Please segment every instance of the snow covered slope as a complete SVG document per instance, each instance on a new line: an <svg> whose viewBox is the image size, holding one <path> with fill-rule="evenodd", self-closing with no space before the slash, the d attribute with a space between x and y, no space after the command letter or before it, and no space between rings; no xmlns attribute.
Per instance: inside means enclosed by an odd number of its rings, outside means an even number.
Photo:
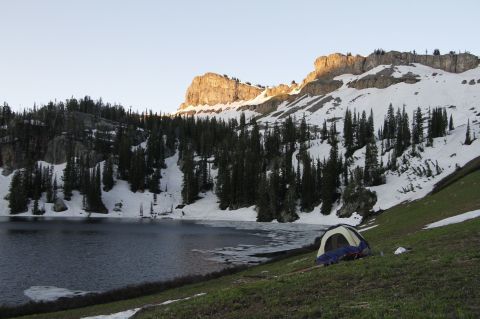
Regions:
<svg viewBox="0 0 480 319"><path fill-rule="evenodd" d="M117 180L113 189L108 192L102 191L102 199L109 212L108 214L86 213L82 207L82 196L78 191L74 191L71 201L65 201L68 209L62 212L54 212L52 203L46 203L45 193L41 199L39 207L45 206L45 213L42 217L91 217L102 218L106 217L129 218L140 218L140 210L142 206L144 218L164 218L196 220L252 221L256 221L256 212L253 206L236 210L219 210L217 202L217 197L213 192L201 193L201 198L193 204L177 208L182 202L181 190L182 186L182 172L177 164L178 158L178 153L165 160L167 168L162 171L161 188L162 192L158 195L156 203L153 194L148 191L132 193L127 182L122 180ZM324 216L317 212L313 214L307 213L300 213L300 219L296 222L303 223L329 225L341 222L356 225L361 221L361 217L356 214L347 219L341 219L334 215ZM0 215L9 215L8 200L4 199L8 192L11 178L13 174L2 176L2 169L0 169ZM61 178L66 164L53 165L59 188L62 186ZM14 216L32 216L33 202L30 202L28 212ZM114 210L120 203L122 207L120 211ZM58 197L63 198L62 190L59 190ZM153 217L150 213L151 205L153 206ZM216 177L216 171L212 169L212 175ZM45 162L39 162L44 166L49 164Z"/></svg>
<svg viewBox="0 0 480 319"><path fill-rule="evenodd" d="M476 140L470 145L463 145L467 127L467 121L470 120L472 135L480 136L480 67L461 73L452 73L418 64L396 66L382 65L360 75L345 74L335 77L334 80L342 81L343 85L338 89L328 94L319 96L299 95L295 100L280 104L277 109L267 114L263 114L250 110L246 114L247 118L254 113L260 123L282 122L287 116L292 116L298 121L305 117L309 125L320 127L325 120L330 123L335 121L339 132L343 131L343 118L347 109L354 110L360 113L365 110L368 115L373 110L375 129L382 127L390 102L395 109L404 107L411 120L414 110L420 107L425 116L430 108L439 107L446 108L449 117L451 114L456 128L445 137L435 138L433 147L426 147L420 158L406 155L398 162L403 163L398 173L387 172L387 184L370 188L377 192L378 200L374 208L375 210L386 209L405 201L415 200L428 194L436 183L441 179L480 155L480 141ZM204 107L189 107L199 116L214 116L225 119L238 117L243 105L254 105L259 103L258 98L254 101L243 101L230 104ZM416 79L416 83L406 83L402 82L382 88L355 89L353 83L387 72L394 80L407 77ZM311 156L322 160L328 157L330 146L320 140L312 140L310 144L309 151ZM364 166L365 148L354 153L355 165ZM429 168L434 170L432 176L419 176L418 171ZM318 207L310 215L313 219L318 214ZM387 162L389 154L383 155L383 163ZM302 216L301 221L309 222L308 217ZM203 112L208 109L216 112ZM341 145L340 152L345 153ZM439 170L433 169L438 164Z"/></svg>
<svg viewBox="0 0 480 319"><path fill-rule="evenodd" d="M411 120L414 109L420 107L425 114L433 107L445 107L449 116L453 117L455 129L445 137L435 139L433 147L426 147L420 158L407 155L398 160L401 166L398 172L386 172L387 183L372 188L377 194L378 200L374 208L378 210L389 208L402 202L418 199L429 193L438 181L469 161L480 156L480 141L476 140L470 145L463 145L468 120L470 120L472 135L480 136L480 67L461 73L455 74L418 64L400 66L381 65L361 75L340 75L333 79L344 82L342 86L329 94L318 96L299 95L299 91L292 92L293 101L281 103L276 110L266 114L261 114L252 108L245 112L247 117L256 117L260 123L270 123L283 121L288 115L295 117L297 121L304 117L311 126L321 126L325 119L330 123L335 120L339 133L343 127L342 119L347 108L360 112L373 110L375 126L376 130L382 125L390 102L395 109L404 106ZM182 174L177 164L178 153L171 157L166 159L167 169L162 171L161 187L162 193L158 195L157 202L153 207L154 215L160 218L175 218L217 220L237 220L254 221L257 216L253 206L231 211L218 209L217 198L213 192L201 194L202 198L193 204L177 209L177 205L181 204ZM116 181L115 187L111 191L102 193L103 200L110 213L108 215L90 214L97 217L117 217L138 218L141 206L145 216L150 217L150 206L154 201L152 193L132 193L126 181ZM270 99L263 93L253 100L210 106L190 106L181 111L200 116L213 116L225 119L239 117L243 106L258 105ZM416 83L398 83L382 88L372 88L358 89L351 87L354 82L379 74L388 70L391 77L399 79L406 76L416 78ZM333 224L340 222L355 224L360 223L360 217L355 214L350 219L339 219L334 212L329 216L320 215L320 207L316 207L311 213L300 213L298 223ZM53 212L51 204L45 204L46 212L45 216L88 216L82 209L82 196L75 191L72 200L67 202L68 210L60 213ZM0 214L9 215L8 201L3 198L7 195L12 174L7 176L0 175ZM327 143L320 140L311 140L309 150L311 156L322 160L328 156L330 147ZM360 149L354 153L355 164L363 166L365 149ZM60 184L64 164L55 165L55 173ZM429 167L434 173L429 177L418 172ZM120 211L113 211L120 203L122 207ZM383 162L387 163L388 153L383 156ZM342 204L337 204L334 209L339 209ZM29 215L32 209L31 202L30 212L22 215ZM345 153L341 145L340 152ZM212 170L213 176L217 172Z"/></svg>

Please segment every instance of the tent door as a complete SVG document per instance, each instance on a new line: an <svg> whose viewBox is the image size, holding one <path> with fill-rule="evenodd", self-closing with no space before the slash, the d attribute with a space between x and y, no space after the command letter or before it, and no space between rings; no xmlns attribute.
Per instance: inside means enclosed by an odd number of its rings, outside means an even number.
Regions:
<svg viewBox="0 0 480 319"><path fill-rule="evenodd" d="M349 242L347 240L344 235L338 233L330 236L327 240L325 246L325 252L338 249L346 246L350 246Z"/></svg>

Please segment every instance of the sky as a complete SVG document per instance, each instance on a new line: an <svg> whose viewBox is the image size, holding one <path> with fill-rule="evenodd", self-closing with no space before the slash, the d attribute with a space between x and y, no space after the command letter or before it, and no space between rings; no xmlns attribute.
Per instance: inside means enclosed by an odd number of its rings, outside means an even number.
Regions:
<svg viewBox="0 0 480 319"><path fill-rule="evenodd" d="M480 43L477 36L480 0L434 1L420 0L386 1L350 0L334 1L312 0L248 0L236 1L214 0L174 0L168 1L128 0L0 0L0 104L4 101L17 110L43 104L49 101L88 95L138 110L151 109L157 112L174 112L183 101L185 92L193 77L208 72L227 74L245 81L267 85L300 81L311 71L316 57L336 52L367 55L377 48L388 50L430 52L437 47L443 52L465 50L480 56Z"/></svg>

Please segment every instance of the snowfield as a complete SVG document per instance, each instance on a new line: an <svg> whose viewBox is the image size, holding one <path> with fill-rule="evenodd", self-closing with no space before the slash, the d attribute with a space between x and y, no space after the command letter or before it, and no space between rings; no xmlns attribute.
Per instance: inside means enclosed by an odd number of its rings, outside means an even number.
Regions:
<svg viewBox="0 0 480 319"><path fill-rule="evenodd" d="M415 200L423 197L431 191L436 183L473 159L480 156L480 140L476 140L469 146L463 144L469 119L472 137L480 135L480 67L460 74L450 73L418 64L407 66L394 66L393 77L400 77L409 73L417 75L419 82L412 84L401 83L382 89L371 88L360 90L349 88L347 84L370 74L375 74L392 66L379 66L361 75L342 75L335 78L345 83L339 89L325 96L334 98L323 104L323 96L300 96L293 102L280 104L277 111L260 118L261 123L272 123L282 121L279 117L284 112L296 110L291 114L298 122L304 115L310 126L321 126L324 120L336 122L338 133L343 131L343 118L347 108L359 112L365 111L368 115L372 108L374 116L375 130L382 126L390 102L395 109L404 107L411 121L413 113L419 106L426 115L429 108L446 107L448 117L452 115L455 128L447 136L435 139L433 147L425 147L420 157L411 157L408 150L398 159L399 171L386 173L386 184L370 188L377 193L378 200L373 210L384 210L403 202ZM256 213L253 206L234 210L219 210L216 195L212 192L202 193L199 200L182 208L175 208L181 204L182 173L178 165L178 154L165 159L167 168L162 171L161 188L162 192L154 204L153 194L147 191L142 193L132 193L127 182L118 180L111 191L102 193L103 200L109 211L108 215L83 212L82 196L75 191L71 201L66 201L67 211L59 213L53 212L51 204L45 203L46 217L104 217L139 218L141 206L145 217L150 217L150 206L153 202L154 217L160 218L237 221L256 221ZM240 116L239 107L258 104L270 99L263 93L251 101L241 101L226 105L188 107L180 112L195 112L197 116L213 116L226 119ZM361 216L354 214L349 218L344 219L336 216L336 211L341 208L341 203L337 203L329 216L320 215L320 205L309 213L299 213L299 219L294 223L328 225L343 223L358 225L361 221ZM6 199L12 175L4 176L0 168L0 215L9 215L8 201ZM329 156L330 146L319 139L309 141L309 152L312 157L322 160ZM354 158L354 165L364 166L365 148L355 151ZM65 164L54 165L54 170L59 186ZM29 207L29 211L18 216L31 216L33 201ZM313 113L308 109L318 103L322 104ZM246 117L260 115L253 111L246 111ZM419 171L432 170L432 175L428 177ZM339 143L339 153L345 153L342 143ZM383 154L383 163L387 163L389 154ZM297 167L295 153L293 159L293 167ZM216 177L216 170L212 169L212 177ZM42 208L45 198L45 194L40 204ZM379 150L382 142L377 142ZM475 84L469 84L473 78ZM120 206L121 210L113 211ZM59 197L63 197L60 190Z"/></svg>

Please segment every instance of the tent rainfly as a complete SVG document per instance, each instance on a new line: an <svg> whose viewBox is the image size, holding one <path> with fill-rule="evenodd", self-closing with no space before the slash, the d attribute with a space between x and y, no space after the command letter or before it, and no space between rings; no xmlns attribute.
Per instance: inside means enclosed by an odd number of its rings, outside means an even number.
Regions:
<svg viewBox="0 0 480 319"><path fill-rule="evenodd" d="M320 246L317 254L316 261L317 264L330 265L338 262L341 260L348 260L360 258L367 256L371 253L369 244L355 228L348 225L340 224L331 227L324 233L320 239Z"/></svg>

